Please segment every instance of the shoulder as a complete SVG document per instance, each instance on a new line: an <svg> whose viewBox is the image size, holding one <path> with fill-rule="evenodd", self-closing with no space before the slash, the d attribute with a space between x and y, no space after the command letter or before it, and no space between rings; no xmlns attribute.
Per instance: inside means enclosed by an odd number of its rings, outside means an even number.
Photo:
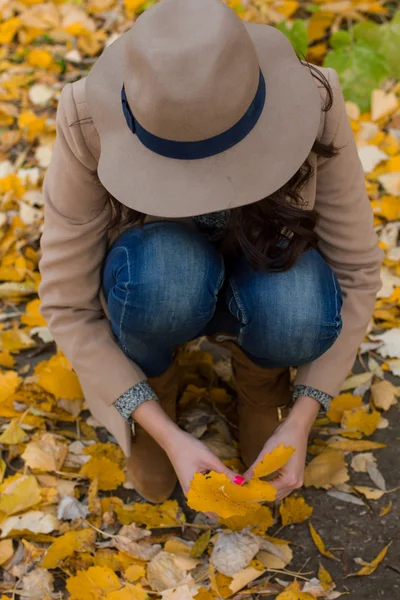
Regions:
<svg viewBox="0 0 400 600"><path fill-rule="evenodd" d="M57 128L62 131L67 140L71 150L79 160L92 170L97 168L98 157L100 153L100 144L98 134L94 126L93 121L89 112L85 89L86 85L86 78L82 78L76 82L65 85L60 96L57 112Z"/></svg>
<svg viewBox="0 0 400 600"><path fill-rule="evenodd" d="M338 74L334 69L314 66L315 71L319 74L321 80L326 81L329 85L332 93L331 102L328 91L323 83L316 78L321 97L321 121L318 138L322 143L329 144L331 143L339 127L343 120L347 120L346 106L341 87ZM330 105L328 110L325 108Z"/></svg>

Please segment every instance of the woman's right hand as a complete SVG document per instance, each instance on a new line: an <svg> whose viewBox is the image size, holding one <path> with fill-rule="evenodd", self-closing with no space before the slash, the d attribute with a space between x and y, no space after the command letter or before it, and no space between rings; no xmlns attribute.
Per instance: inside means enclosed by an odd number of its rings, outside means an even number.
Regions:
<svg viewBox="0 0 400 600"><path fill-rule="evenodd" d="M167 454L174 468L185 495L187 495L192 480L196 472L203 473L214 471L225 474L233 483L242 484L245 479L229 469L200 441L192 435L180 429L166 414L155 400L150 400L140 405L133 414L135 419L159 444Z"/></svg>
<svg viewBox="0 0 400 600"><path fill-rule="evenodd" d="M205 473L209 471L214 471L225 474L232 482L240 484L244 479L240 476L229 469L211 452L206 445L192 435L184 431L179 429L168 443L164 447L165 450L174 468L185 495L189 492L190 485L195 473Z"/></svg>

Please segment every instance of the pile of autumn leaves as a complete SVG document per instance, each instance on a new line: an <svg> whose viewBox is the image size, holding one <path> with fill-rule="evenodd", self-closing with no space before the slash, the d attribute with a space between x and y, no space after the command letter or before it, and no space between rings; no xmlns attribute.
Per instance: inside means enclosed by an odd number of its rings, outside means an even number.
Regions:
<svg viewBox="0 0 400 600"><path fill-rule="evenodd" d="M124 503L116 490L122 486L131 489L125 481L124 458L117 444L98 442L99 425L82 411L84 405L78 379L60 352L35 367L32 375L23 379L12 368L0 374L0 418L7 423L0 436L5 457L0 466L4 478L0 486L0 561L4 575L0 590L9 593L14 590L22 597L37 600L51 596L61 576L72 600L145 600L149 594L158 594L165 600L212 600L217 597L228 598L244 588L249 594L268 591L282 600L325 598L333 600L340 595L326 568L321 566L317 577L300 583L284 571L294 557L289 542L269 535L268 530L280 520L283 526L311 518L312 509L298 493L286 499L275 510L272 503L276 491L266 479L282 467L294 450L280 446L256 468L253 479L242 486L234 485L222 474L195 475L187 503L196 510L216 513L217 519L208 523L200 512L190 526L175 499L156 506L139 503ZM306 468L305 485L323 489L336 498L365 506L362 498L377 499L389 493L371 451L385 446L367 439L384 420L382 412L396 402L397 389L387 381L378 379L372 386L371 407L363 406L361 397L348 392L335 399L328 416L316 422L309 451L314 456ZM218 448L221 457L229 446L234 449L226 463L239 469L237 445L224 427L226 416L230 414L234 392L231 370L225 361L214 365L211 355L189 346L179 357L183 387L181 401L182 421L211 447ZM351 486L348 461L350 455L352 471L368 473L375 487ZM310 522L310 534L320 553L328 559L339 560L326 546ZM366 563L354 575L367 575L374 571L388 550L387 545L372 562ZM345 388L352 389L365 385L370 373L348 378ZM22 468L17 472L4 477L5 465L18 465ZM390 502L382 505L381 515L390 511Z"/></svg>

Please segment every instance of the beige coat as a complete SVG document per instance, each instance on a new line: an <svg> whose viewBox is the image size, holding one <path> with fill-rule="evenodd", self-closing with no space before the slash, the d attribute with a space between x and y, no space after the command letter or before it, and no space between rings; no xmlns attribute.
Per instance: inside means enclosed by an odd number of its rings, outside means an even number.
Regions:
<svg viewBox="0 0 400 600"><path fill-rule="evenodd" d="M87 402L94 417L114 435L126 455L130 454L130 428L112 405L121 394L146 377L139 366L126 357L112 334L101 293L101 269L111 237L104 229L109 219L108 193L97 177L97 166L100 150L99 138L92 121L85 98L85 78L75 83L66 85L62 92L57 115L57 137L51 162L44 181L45 222L41 245L42 255L40 266L42 277L39 293L42 303L42 312L56 341L78 374ZM305 209L316 208L320 214L318 233L320 237L319 250L337 275L344 297L342 313L343 329L335 344L320 358L298 369L296 383L312 386L334 396L338 394L341 384L350 371L372 313L376 294L380 287L380 265L383 257L373 227L373 215L365 189L364 176L336 73L333 69L320 69L327 75L334 90L334 105L328 113L322 112L319 138L326 143L332 142L342 149L338 156L330 159L310 157L314 167L314 175L304 191ZM194 224L189 217L184 222Z"/></svg>

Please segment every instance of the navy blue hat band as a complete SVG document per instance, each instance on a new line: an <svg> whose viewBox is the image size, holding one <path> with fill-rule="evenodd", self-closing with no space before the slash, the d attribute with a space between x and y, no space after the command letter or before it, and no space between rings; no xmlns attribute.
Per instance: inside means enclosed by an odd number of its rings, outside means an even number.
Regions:
<svg viewBox="0 0 400 600"><path fill-rule="evenodd" d="M204 140L188 142L170 140L159 137L151 133L141 126L132 113L126 95L124 85L121 91L122 108L129 128L148 149L160 155L170 158L188 160L192 160L210 157L225 151L234 146L242 140L252 131L260 116L264 107L266 96L266 88L264 78L260 68L259 85L255 96L247 111L239 121L225 132Z"/></svg>

